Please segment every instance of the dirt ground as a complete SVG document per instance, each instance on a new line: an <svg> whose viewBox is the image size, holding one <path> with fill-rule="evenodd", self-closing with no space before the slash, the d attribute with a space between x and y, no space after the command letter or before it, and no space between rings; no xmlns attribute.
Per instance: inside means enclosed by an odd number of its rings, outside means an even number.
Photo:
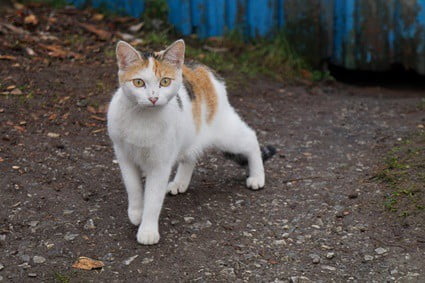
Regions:
<svg viewBox="0 0 425 283"><path fill-rule="evenodd" d="M390 89L378 87L354 87L338 83L307 86L292 86L262 78L240 82L240 88L232 87L229 95L232 103L245 120L255 129L262 144L271 144L277 147L279 153L266 164L267 187L262 191L250 191L244 187L245 171L215 152L207 153L199 162L187 194L166 197L160 220L161 241L157 246L143 246L136 243L136 228L130 224L126 214L126 195L105 128L105 109L117 84L115 59L110 54L117 36L101 41L96 33L74 23L93 18L89 12L79 13L72 9L54 11L41 7L35 7L39 23L23 22L30 13L8 13L0 22L0 110L0 282L185 282L189 281L248 282L425 282L425 237L423 214L415 218L401 218L382 206L387 192L383 185L370 180L389 150L412 134L423 130L425 114L422 106L425 91L420 89ZM80 255L103 261L103 269L87 271L70 267ZM131 23L121 20L100 23L104 29L113 34L121 27ZM3 23L12 23L26 32L14 30ZM225 78L232 79L233 73L223 74ZM85 35L83 43L76 35Z"/></svg>

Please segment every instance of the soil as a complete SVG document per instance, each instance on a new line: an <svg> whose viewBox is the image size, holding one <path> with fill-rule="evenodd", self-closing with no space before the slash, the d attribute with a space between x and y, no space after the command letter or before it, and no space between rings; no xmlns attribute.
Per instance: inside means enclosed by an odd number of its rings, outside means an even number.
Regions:
<svg viewBox="0 0 425 283"><path fill-rule="evenodd" d="M387 192L384 186L371 180L389 149L402 142L404 138L423 129L425 114L421 105L425 96L424 89L387 89L383 87L356 87L338 83L293 86L263 78L241 82L238 88L232 87L229 95L231 102L247 123L255 129L261 143L274 145L279 151L266 165L267 188L259 191L250 191L244 187L246 172L216 152L208 152L200 160L187 194L166 197L160 220L161 241L157 246L143 246L136 243L136 227L131 225L126 214L127 198L105 128L105 108L117 86L115 59L109 55L117 39L116 31L135 22L128 19L93 21L91 11L78 12L73 9L52 10L45 7L32 6L21 11L8 11L1 22L11 23L28 31L25 35L0 25L0 55L13 56L0 61L0 200L0 281L9 282L179 282L183 281L256 282L343 282L425 282L425 234L423 213L415 218L402 218L385 209L384 203ZM104 268L88 271L71 268L80 255L103 261ZM75 21L89 22L111 33L111 39L102 42L97 35L82 28ZM58 56L41 45L56 45L65 50L65 55ZM35 26L23 23L23 18L32 13L36 14L39 21ZM57 39L43 39L40 30ZM230 81L236 72L222 75ZM33 49L36 55L30 55L28 47ZM84 35L84 44L78 41Z"/></svg>

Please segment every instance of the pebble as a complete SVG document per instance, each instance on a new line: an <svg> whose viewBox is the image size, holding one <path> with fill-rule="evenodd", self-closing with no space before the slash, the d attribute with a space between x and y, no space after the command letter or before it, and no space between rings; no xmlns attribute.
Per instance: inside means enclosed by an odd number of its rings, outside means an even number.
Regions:
<svg viewBox="0 0 425 283"><path fill-rule="evenodd" d="M332 266L326 265L322 265L321 268L325 270L334 271L336 271L336 268Z"/></svg>
<svg viewBox="0 0 425 283"><path fill-rule="evenodd" d="M20 256L21 260L25 262L29 262L30 260L30 256L25 254Z"/></svg>
<svg viewBox="0 0 425 283"><path fill-rule="evenodd" d="M113 261L114 259L114 257L112 253L108 253L101 259L108 261Z"/></svg>
<svg viewBox="0 0 425 283"><path fill-rule="evenodd" d="M236 277L236 275L234 271L234 268L225 268L221 270L220 273L222 275L228 277Z"/></svg>
<svg viewBox="0 0 425 283"><path fill-rule="evenodd" d="M375 258L373 256L369 255L365 255L364 258L365 261L371 261Z"/></svg>
<svg viewBox="0 0 425 283"><path fill-rule="evenodd" d="M75 210L71 210L65 209L67 210L63 210L63 215L68 215L73 213L74 211Z"/></svg>
<svg viewBox="0 0 425 283"><path fill-rule="evenodd" d="M142 260L142 264L147 264L153 262L154 259L152 258L145 258Z"/></svg>
<svg viewBox="0 0 425 283"><path fill-rule="evenodd" d="M37 274L35 273L28 273L28 277L37 277Z"/></svg>
<svg viewBox="0 0 425 283"><path fill-rule="evenodd" d="M46 262L46 258L45 258L41 256L34 256L33 258L33 262L37 264L41 264L45 262Z"/></svg>
<svg viewBox="0 0 425 283"><path fill-rule="evenodd" d="M64 237L65 240L70 241L74 240L79 234L74 234L67 232L65 236Z"/></svg>
<svg viewBox="0 0 425 283"><path fill-rule="evenodd" d="M304 276L292 276L291 278L290 276L289 282L292 283L304 283L311 282L313 281L308 278Z"/></svg>
<svg viewBox="0 0 425 283"><path fill-rule="evenodd" d="M388 250L384 248L380 247L376 249L375 248L375 252L379 255L385 254Z"/></svg>
<svg viewBox="0 0 425 283"><path fill-rule="evenodd" d="M6 235L4 234L2 235L0 235L0 241L5 241L6 239Z"/></svg>
<svg viewBox="0 0 425 283"><path fill-rule="evenodd" d="M34 227L38 225L39 221L30 221L29 224L29 226Z"/></svg>
<svg viewBox="0 0 425 283"><path fill-rule="evenodd" d="M329 259L330 259L334 258L335 254L334 252L329 252L326 254L326 258Z"/></svg>
<svg viewBox="0 0 425 283"><path fill-rule="evenodd" d="M283 240L275 240L274 243L276 245L286 245L286 241L282 239Z"/></svg>
<svg viewBox="0 0 425 283"><path fill-rule="evenodd" d="M53 138L59 138L60 136L60 134L51 132L47 133L47 136Z"/></svg>
<svg viewBox="0 0 425 283"><path fill-rule="evenodd" d="M0 281L3 281L3 278L0 274Z"/></svg>
<svg viewBox="0 0 425 283"><path fill-rule="evenodd" d="M289 238L289 233L285 233L281 236L285 239Z"/></svg>
<svg viewBox="0 0 425 283"><path fill-rule="evenodd" d="M311 258L313 263L316 264L320 263L320 256L316 254L311 254L310 257Z"/></svg>
<svg viewBox="0 0 425 283"><path fill-rule="evenodd" d="M136 256L133 256L127 259L123 262L123 264L128 266L129 265L138 257L138 255L134 255Z"/></svg>
<svg viewBox="0 0 425 283"><path fill-rule="evenodd" d="M84 229L88 230L91 229L95 229L96 227L94 224L94 223L93 219L88 219L85 225L84 224Z"/></svg>
<svg viewBox="0 0 425 283"><path fill-rule="evenodd" d="M4 265L0 263L0 271L4 269Z"/></svg>
<svg viewBox="0 0 425 283"><path fill-rule="evenodd" d="M193 223L194 219L194 217L184 217L184 221L187 223Z"/></svg>

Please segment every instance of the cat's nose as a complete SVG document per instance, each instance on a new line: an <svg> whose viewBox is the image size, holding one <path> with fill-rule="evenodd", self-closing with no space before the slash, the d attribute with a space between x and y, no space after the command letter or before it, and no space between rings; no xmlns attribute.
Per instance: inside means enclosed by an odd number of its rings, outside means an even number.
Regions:
<svg viewBox="0 0 425 283"><path fill-rule="evenodd" d="M149 98L148 98L152 103L153 104L155 105L156 101L157 103L158 97L151 97Z"/></svg>

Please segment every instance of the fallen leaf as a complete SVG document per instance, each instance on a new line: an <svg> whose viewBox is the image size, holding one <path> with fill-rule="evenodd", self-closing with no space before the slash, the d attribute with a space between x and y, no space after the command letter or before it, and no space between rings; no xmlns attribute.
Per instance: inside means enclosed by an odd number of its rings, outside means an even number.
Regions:
<svg viewBox="0 0 425 283"><path fill-rule="evenodd" d="M24 93L18 88L13 89L10 93L10 94L15 95L21 95Z"/></svg>
<svg viewBox="0 0 425 283"><path fill-rule="evenodd" d="M12 90L16 88L16 85L11 85L7 87L6 90Z"/></svg>
<svg viewBox="0 0 425 283"><path fill-rule="evenodd" d="M47 135L47 136L52 138L56 138L60 137L60 134L51 132L50 131Z"/></svg>
<svg viewBox="0 0 425 283"><path fill-rule="evenodd" d="M3 162L4 160L1 156L0 158L0 162Z"/></svg>
<svg viewBox="0 0 425 283"><path fill-rule="evenodd" d="M87 106L87 110L91 113L93 114L97 114L97 113L96 109L92 106Z"/></svg>
<svg viewBox="0 0 425 283"><path fill-rule="evenodd" d="M12 166L12 169L16 170L20 169L20 166Z"/></svg>
<svg viewBox="0 0 425 283"><path fill-rule="evenodd" d="M57 114L55 113L51 114L48 118L49 120L53 120L57 118Z"/></svg>
<svg viewBox="0 0 425 283"><path fill-rule="evenodd" d="M126 33L117 32L116 35L122 39L126 41L130 41L136 38L134 37L136 36Z"/></svg>
<svg viewBox="0 0 425 283"><path fill-rule="evenodd" d="M14 61L18 58L17 57L10 55L0 55L0 60L10 60Z"/></svg>
<svg viewBox="0 0 425 283"><path fill-rule="evenodd" d="M14 128L20 132L25 132L25 128L24 127L15 125Z"/></svg>
<svg viewBox="0 0 425 283"><path fill-rule="evenodd" d="M141 22L141 23L134 25L130 26L129 29L130 31L136 33L134 32L138 32L144 25L144 22Z"/></svg>
<svg viewBox="0 0 425 283"><path fill-rule="evenodd" d="M87 270L97 269L101 268L105 266L103 262L86 257L82 256L80 256L77 260L72 266L73 268Z"/></svg>
<svg viewBox="0 0 425 283"><path fill-rule="evenodd" d="M106 120L106 118L97 116L96 115L92 115L91 117L90 115L90 118L100 121L105 122Z"/></svg>
<svg viewBox="0 0 425 283"><path fill-rule="evenodd" d="M24 23L27 24L37 25L38 23L38 18L33 14L31 14L29 15L24 18Z"/></svg>
<svg viewBox="0 0 425 283"><path fill-rule="evenodd" d="M104 131L106 129L102 128L101 129L97 129L92 131L91 133L94 133L92 134L97 133Z"/></svg>
<svg viewBox="0 0 425 283"><path fill-rule="evenodd" d="M107 40L111 37L111 33L107 31L100 29L93 25L83 23L79 23L79 25L88 31L95 34L102 40Z"/></svg>
<svg viewBox="0 0 425 283"><path fill-rule="evenodd" d="M73 57L77 59L79 59L83 57L81 55L74 52L63 49L64 48L58 45L49 45L41 44L40 42L39 46L49 51L48 54L49 56L54 57L62 58Z"/></svg>
<svg viewBox="0 0 425 283"><path fill-rule="evenodd" d="M13 25L5 23L0 23L1 26L3 26L13 32L19 34L27 34L29 33L25 30L19 27L17 27Z"/></svg>
<svg viewBox="0 0 425 283"><path fill-rule="evenodd" d="M92 16L92 20L97 21L102 21L104 19L104 15L99 13L96 13L98 14L95 14Z"/></svg>

